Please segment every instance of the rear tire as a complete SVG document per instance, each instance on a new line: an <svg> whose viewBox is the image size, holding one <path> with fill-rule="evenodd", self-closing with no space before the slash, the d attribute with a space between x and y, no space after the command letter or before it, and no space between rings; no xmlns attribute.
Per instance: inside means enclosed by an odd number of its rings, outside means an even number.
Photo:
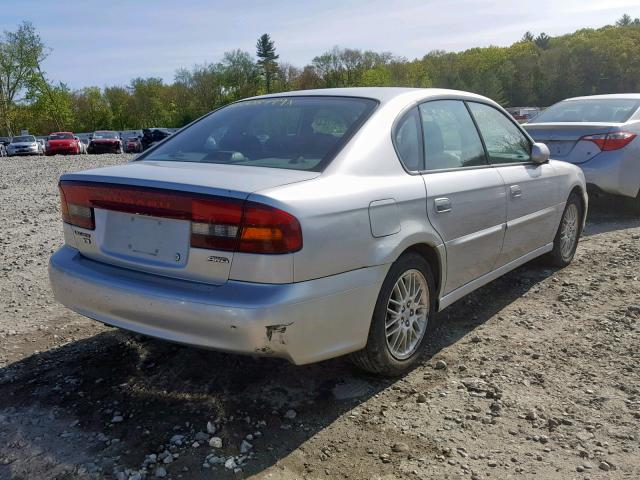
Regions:
<svg viewBox="0 0 640 480"><path fill-rule="evenodd" d="M574 257L577 247L579 238L582 232L583 210L578 194L572 193L567 201L553 244L553 249L548 255L548 259L551 264L556 267L563 268L570 264Z"/></svg>
<svg viewBox="0 0 640 480"><path fill-rule="evenodd" d="M352 353L351 359L359 368L372 373L388 376L401 375L418 363L424 352L433 324L435 291L433 275L430 266L423 257L415 253L405 253L391 267L383 283L375 306L366 346L363 350Z"/></svg>

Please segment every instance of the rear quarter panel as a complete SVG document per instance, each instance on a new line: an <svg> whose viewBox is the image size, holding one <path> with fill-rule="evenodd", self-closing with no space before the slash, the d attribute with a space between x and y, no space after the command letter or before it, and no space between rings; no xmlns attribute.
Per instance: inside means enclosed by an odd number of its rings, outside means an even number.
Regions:
<svg viewBox="0 0 640 480"><path fill-rule="evenodd" d="M583 228L585 224L588 207L588 196L586 186L585 176L581 168L569 163L562 161L550 160L550 163L556 173L561 189L561 200L565 203L572 191L576 188L580 190L584 205L584 209ZM557 220L556 230L560 220L560 216Z"/></svg>
<svg viewBox="0 0 640 480"><path fill-rule="evenodd" d="M405 176L389 177L368 177L332 176L281 188L273 192L254 194L249 198L287 210L299 219L303 234L303 249L294 254L294 281L298 282L332 275L369 266L390 264L408 247L417 243L426 243L434 246L443 243L428 225L424 185L420 177L402 173ZM369 211L370 204L377 200L393 200L397 206L399 228L390 230L398 233L375 237L372 233Z"/></svg>

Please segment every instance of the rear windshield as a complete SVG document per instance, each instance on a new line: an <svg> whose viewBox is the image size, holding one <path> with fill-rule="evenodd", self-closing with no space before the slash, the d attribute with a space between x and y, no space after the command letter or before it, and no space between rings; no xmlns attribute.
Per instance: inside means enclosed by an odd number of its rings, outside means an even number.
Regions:
<svg viewBox="0 0 640 480"><path fill-rule="evenodd" d="M32 143L36 141L35 137L33 136L16 136L18 137L13 137L12 142L13 143L23 143L30 142Z"/></svg>
<svg viewBox="0 0 640 480"><path fill-rule="evenodd" d="M68 139L73 139L74 137L73 135L65 133L54 133L56 134L52 134L49 136L49 140Z"/></svg>
<svg viewBox="0 0 640 480"><path fill-rule="evenodd" d="M143 158L147 160L177 161L243 165L315 171L321 171L348 139L364 122L376 105L375 100L347 97L280 97L242 101L216 111L167 140Z"/></svg>
<svg viewBox="0 0 640 480"><path fill-rule="evenodd" d="M640 101L632 99L585 99L583 100L571 100L558 103L552 106L533 119L530 123L559 122L607 122L622 123L627 121L640 105Z"/></svg>
<svg viewBox="0 0 640 480"><path fill-rule="evenodd" d="M115 132L96 132L92 135L94 139L114 139L118 137L118 134Z"/></svg>

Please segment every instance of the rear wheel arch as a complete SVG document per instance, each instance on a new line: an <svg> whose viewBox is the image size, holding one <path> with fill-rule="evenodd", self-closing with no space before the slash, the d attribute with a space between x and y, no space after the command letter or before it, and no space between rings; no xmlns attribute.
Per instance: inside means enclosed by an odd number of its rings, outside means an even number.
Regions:
<svg viewBox="0 0 640 480"><path fill-rule="evenodd" d="M435 295L436 306L436 310L438 310L437 302L440 293L441 287L444 282L443 274L444 270L443 260L440 253L435 246L424 243L417 243L408 247L398 255L398 259L407 253L412 252L416 253L425 259L429 265L434 278L436 297Z"/></svg>
<svg viewBox="0 0 640 480"><path fill-rule="evenodd" d="M576 196L579 201L580 206L581 210L583 216L581 224L581 229L580 233L582 233L582 229L584 225L586 219L587 211L587 206L585 200L585 192L582 187L577 185L572 188L567 198L567 202L572 196Z"/></svg>

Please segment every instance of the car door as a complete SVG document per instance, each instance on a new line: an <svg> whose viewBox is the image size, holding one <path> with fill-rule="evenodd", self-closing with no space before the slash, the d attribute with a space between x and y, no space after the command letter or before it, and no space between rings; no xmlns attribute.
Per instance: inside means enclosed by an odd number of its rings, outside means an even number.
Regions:
<svg viewBox="0 0 640 480"><path fill-rule="evenodd" d="M506 189L507 222L503 247L495 268L500 267L525 255L543 247L553 240L559 219L562 212L561 187L560 182L551 164L535 164L531 159L531 141L515 123L504 113L493 106L477 102L467 102L485 144L489 160L504 181Z"/></svg>
<svg viewBox="0 0 640 480"><path fill-rule="evenodd" d="M446 248L447 270L446 282L442 293L446 294L489 272L493 269L501 250L506 219L505 185L499 173L489 165L480 137L467 108L462 100L433 100L418 105L422 127L425 158L425 165L422 173L426 190L428 219L443 239Z"/></svg>

